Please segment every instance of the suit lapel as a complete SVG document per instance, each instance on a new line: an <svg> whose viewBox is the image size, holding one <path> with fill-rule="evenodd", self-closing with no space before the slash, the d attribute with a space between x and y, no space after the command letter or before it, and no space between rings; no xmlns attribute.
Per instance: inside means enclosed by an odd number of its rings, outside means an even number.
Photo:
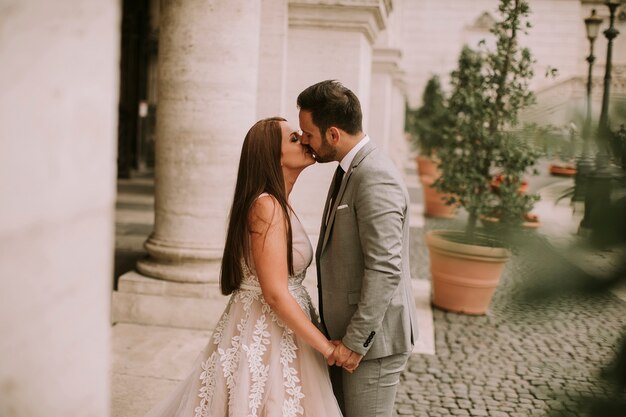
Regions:
<svg viewBox="0 0 626 417"><path fill-rule="evenodd" d="M330 199L332 191L332 185L334 182L334 175L333 179L329 188L323 212L322 217L319 236L316 251L316 258L318 269L318 276L319 274L319 259L321 255L321 252L327 228L325 220L325 215L329 208Z"/></svg>
<svg viewBox="0 0 626 417"><path fill-rule="evenodd" d="M354 169L356 169L364 158L375 149L375 147L370 140L355 156L349 169L345 176L339 191L331 209L329 216L328 222L324 227L324 219L322 219L322 226L323 234L320 232L320 240L323 236L321 247L318 241L318 247L317 252L319 257L325 248L331 233L339 201L341 200L349 184L350 178ZM326 213L329 204L330 192L329 193L326 201L324 213Z"/></svg>

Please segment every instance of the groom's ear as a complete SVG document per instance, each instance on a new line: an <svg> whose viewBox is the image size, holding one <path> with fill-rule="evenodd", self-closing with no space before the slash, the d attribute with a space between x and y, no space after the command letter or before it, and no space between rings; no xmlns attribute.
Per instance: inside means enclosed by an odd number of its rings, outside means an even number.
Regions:
<svg viewBox="0 0 626 417"><path fill-rule="evenodd" d="M334 127L330 127L328 130L329 138L330 143L333 145L337 145L339 141L340 137L340 132L338 128Z"/></svg>

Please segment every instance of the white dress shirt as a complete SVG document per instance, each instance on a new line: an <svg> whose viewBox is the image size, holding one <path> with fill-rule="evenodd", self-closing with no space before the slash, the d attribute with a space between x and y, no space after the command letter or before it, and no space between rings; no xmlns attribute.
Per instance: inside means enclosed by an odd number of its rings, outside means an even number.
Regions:
<svg viewBox="0 0 626 417"><path fill-rule="evenodd" d="M370 140L369 136L365 135L344 157L341 161L340 165L346 174L351 166L351 165L354 158L360 149L362 149Z"/></svg>

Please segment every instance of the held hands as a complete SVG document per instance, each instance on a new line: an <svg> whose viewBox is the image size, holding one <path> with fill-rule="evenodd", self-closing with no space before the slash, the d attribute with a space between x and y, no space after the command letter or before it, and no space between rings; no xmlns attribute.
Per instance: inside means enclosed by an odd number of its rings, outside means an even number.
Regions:
<svg viewBox="0 0 626 417"><path fill-rule="evenodd" d="M351 373L357 368L364 355L354 352L344 345L341 341L335 340L330 342L335 346L331 353L329 348L329 353L326 357L328 366L334 365L339 366Z"/></svg>

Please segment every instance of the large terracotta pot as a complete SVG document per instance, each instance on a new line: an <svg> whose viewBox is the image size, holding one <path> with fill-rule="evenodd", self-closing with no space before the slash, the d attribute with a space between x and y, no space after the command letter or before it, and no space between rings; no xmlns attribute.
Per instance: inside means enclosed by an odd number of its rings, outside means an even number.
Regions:
<svg viewBox="0 0 626 417"><path fill-rule="evenodd" d="M427 175L436 178L440 175L436 162L432 159L424 156L418 155L416 158L418 175L421 176Z"/></svg>
<svg viewBox="0 0 626 417"><path fill-rule="evenodd" d="M435 306L450 311L475 315L485 314L489 306L504 267L511 255L510 251L504 248L473 245L454 241L449 239L462 236L462 232L442 231L431 231L426 234L426 242L430 252L433 298L432 302Z"/></svg>
<svg viewBox="0 0 626 417"><path fill-rule="evenodd" d="M446 205L445 201L445 197L450 195L448 194L442 193L432 186L437 177L425 175L419 177L422 184L424 199L424 214L429 217L447 218L451 218L455 216L456 208L453 206Z"/></svg>

